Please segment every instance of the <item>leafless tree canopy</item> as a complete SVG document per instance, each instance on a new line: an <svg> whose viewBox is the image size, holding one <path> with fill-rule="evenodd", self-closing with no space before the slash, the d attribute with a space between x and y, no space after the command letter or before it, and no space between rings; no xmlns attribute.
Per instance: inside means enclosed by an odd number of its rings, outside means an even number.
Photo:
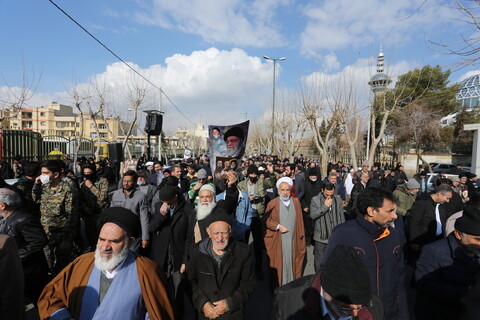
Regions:
<svg viewBox="0 0 480 320"><path fill-rule="evenodd" d="M480 58L480 38L479 34L480 30L480 23L479 19L480 7L480 1L476 0L455 0L455 5L454 9L458 10L463 15L463 19L460 20L469 26L472 31L470 35L460 34L458 40L452 43L429 41L437 47L436 52L443 55L454 55L459 57L461 59L456 64L458 69L471 65L477 65Z"/></svg>

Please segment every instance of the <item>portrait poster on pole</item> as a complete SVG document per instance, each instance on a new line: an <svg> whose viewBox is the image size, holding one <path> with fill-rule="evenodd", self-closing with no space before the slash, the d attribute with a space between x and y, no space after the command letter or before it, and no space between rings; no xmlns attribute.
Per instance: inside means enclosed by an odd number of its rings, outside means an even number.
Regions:
<svg viewBox="0 0 480 320"><path fill-rule="evenodd" d="M124 169L127 170L132 170L136 171L136 170L138 163L138 159L130 158L132 159L125 159L124 162Z"/></svg>
<svg viewBox="0 0 480 320"><path fill-rule="evenodd" d="M244 155L248 136L249 120L242 123L231 125L209 125L209 151L210 163L213 171L216 166L216 162L217 158L224 160L227 159L239 159Z"/></svg>

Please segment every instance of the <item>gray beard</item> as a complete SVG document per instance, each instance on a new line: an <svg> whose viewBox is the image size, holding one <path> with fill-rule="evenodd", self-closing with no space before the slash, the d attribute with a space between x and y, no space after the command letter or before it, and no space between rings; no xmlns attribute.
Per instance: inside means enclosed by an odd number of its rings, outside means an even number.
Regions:
<svg viewBox="0 0 480 320"><path fill-rule="evenodd" d="M120 263L124 261L128 254L128 243L126 243L124 247L122 249L118 254L113 253L111 258L107 260L99 254L102 252L97 248L95 252L95 259L94 263L96 268L101 271L114 270Z"/></svg>
<svg viewBox="0 0 480 320"><path fill-rule="evenodd" d="M209 202L208 205L202 205L202 203L199 203L197 209L197 220L202 220L206 218L211 212L215 206L216 203L213 201L211 202Z"/></svg>

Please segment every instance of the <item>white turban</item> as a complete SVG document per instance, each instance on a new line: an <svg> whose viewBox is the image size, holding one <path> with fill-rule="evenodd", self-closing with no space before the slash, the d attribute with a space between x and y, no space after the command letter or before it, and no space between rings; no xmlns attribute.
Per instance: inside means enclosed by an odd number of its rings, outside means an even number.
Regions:
<svg viewBox="0 0 480 320"><path fill-rule="evenodd" d="M280 186L280 184L285 182L289 184L290 187L294 186L293 185L293 180L291 178L287 177L283 177L278 180L277 179L276 186L278 190Z"/></svg>
<svg viewBox="0 0 480 320"><path fill-rule="evenodd" d="M202 190L207 190L211 192L214 198L216 195L216 191L214 187L209 183L208 183L206 184L205 184L200 188L199 192L204 191Z"/></svg>

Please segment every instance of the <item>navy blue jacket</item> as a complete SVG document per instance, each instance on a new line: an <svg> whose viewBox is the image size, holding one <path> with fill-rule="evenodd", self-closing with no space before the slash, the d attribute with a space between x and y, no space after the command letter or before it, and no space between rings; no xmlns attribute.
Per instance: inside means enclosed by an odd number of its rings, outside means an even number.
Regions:
<svg viewBox="0 0 480 320"><path fill-rule="evenodd" d="M363 215L357 214L356 218L345 222L334 228L321 264L323 266L331 253L336 246L340 244L345 244L353 247L359 254L366 266L369 273L373 294L379 296L383 303L385 311L386 319L392 320L399 319L408 319L408 313L406 299L404 276L404 266L402 242L399 231L391 227L387 228L390 233L386 236L382 237L381 236L385 229L364 219Z"/></svg>
<svg viewBox="0 0 480 320"><path fill-rule="evenodd" d="M417 262L417 268L415 272L415 278L418 290L417 300L415 310L417 319L471 319L467 315L467 309L471 313L476 313L476 319L478 319L478 306L480 286L480 263L475 259L466 255L460 247L453 233L447 237L432 243L423 247L421 255Z"/></svg>

